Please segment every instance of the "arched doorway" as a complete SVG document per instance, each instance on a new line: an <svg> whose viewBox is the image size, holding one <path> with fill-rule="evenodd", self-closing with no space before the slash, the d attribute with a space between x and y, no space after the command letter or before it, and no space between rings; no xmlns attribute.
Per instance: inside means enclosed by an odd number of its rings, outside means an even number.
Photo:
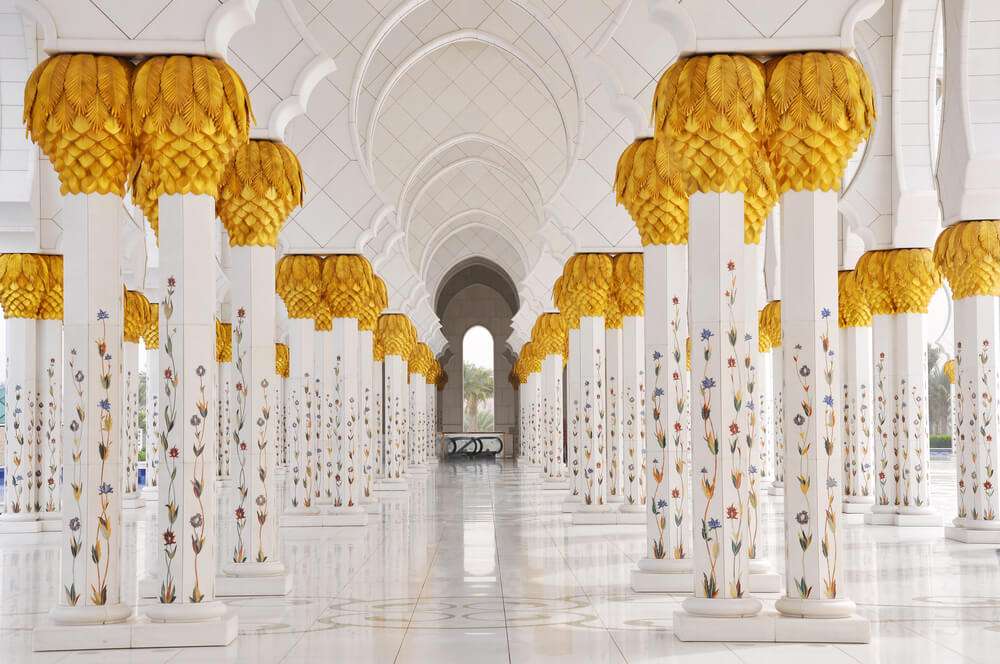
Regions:
<svg viewBox="0 0 1000 664"><path fill-rule="evenodd" d="M493 432L495 428L494 397L495 383L494 360L494 342L492 334L482 325L476 325L469 328L462 340L463 392L463 426L466 431L485 432Z"/></svg>
<svg viewBox="0 0 1000 664"><path fill-rule="evenodd" d="M467 431L464 392L465 344L467 337L483 334L489 339L489 348L480 354L492 357L492 363L483 358L478 364L492 368L493 384L492 412L493 424L490 430L504 435L504 456L510 455L514 447L517 418L517 394L507 379L515 357L506 343L512 332L512 319L519 307L516 288L507 272L487 259L479 257L460 262L451 268L442 279L435 298L435 309L441 321L441 331L448 343L441 355L441 363L450 378L439 398L441 431L452 433ZM474 332L477 327L484 328L483 332Z"/></svg>

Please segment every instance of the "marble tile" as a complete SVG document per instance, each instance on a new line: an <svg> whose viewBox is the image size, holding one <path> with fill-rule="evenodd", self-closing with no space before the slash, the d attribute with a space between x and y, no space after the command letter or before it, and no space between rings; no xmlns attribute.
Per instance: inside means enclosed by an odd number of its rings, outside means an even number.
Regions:
<svg viewBox="0 0 1000 664"><path fill-rule="evenodd" d="M292 593L286 598L235 598L227 601L240 618L239 638L227 648L168 649L133 651L31 653L31 630L58 600L58 552L56 538L0 537L0 664L86 662L302 664L336 658L354 663L421 662L628 664L671 662L726 664L838 663L910 664L993 661L1000 650L1000 558L995 547L945 541L941 528L897 528L850 524L843 530L846 591L872 623L873 643L862 645L683 643L673 638L673 615L684 595L638 595L629 589L629 572L643 552L642 530L627 526L573 527L558 501L528 482L511 462L462 461L441 463L431 476L413 484L405 499L391 499L364 529L290 529L281 533L282 556L294 576ZM137 576L145 572L146 539L154 524L152 510L139 510L124 523L126 597L134 603ZM779 573L783 568L782 501L770 496L762 506L763 551ZM931 463L932 500L946 522L955 515L952 461L936 458Z"/></svg>

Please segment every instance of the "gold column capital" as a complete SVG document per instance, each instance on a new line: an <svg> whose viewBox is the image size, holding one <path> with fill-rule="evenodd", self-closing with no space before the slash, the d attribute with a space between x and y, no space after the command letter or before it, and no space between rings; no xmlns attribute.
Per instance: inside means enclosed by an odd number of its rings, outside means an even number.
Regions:
<svg viewBox="0 0 1000 664"><path fill-rule="evenodd" d="M288 345L283 343L275 343L275 371L278 376L282 378L288 378L290 370L290 362Z"/></svg>
<svg viewBox="0 0 1000 664"><path fill-rule="evenodd" d="M46 293L50 279L48 262L39 254L21 253L0 254L0 306L2 306L5 318L37 319L40 306Z"/></svg>
<svg viewBox="0 0 1000 664"><path fill-rule="evenodd" d="M612 297L617 302L621 316L644 316L644 258L642 253L620 253L613 258L612 265L613 269L612 290Z"/></svg>
<svg viewBox="0 0 1000 664"><path fill-rule="evenodd" d="M885 267L894 314L910 313L926 313L931 299L941 285L941 275L934 263L931 249L917 248L913 249L895 249L887 252Z"/></svg>
<svg viewBox="0 0 1000 664"><path fill-rule="evenodd" d="M149 303L149 316L146 326L143 331L142 336L145 346L149 350L154 350L159 348L159 303Z"/></svg>
<svg viewBox="0 0 1000 664"><path fill-rule="evenodd" d="M324 300L334 318L350 318L361 319L369 305L374 287L373 281L374 276L370 262L362 255L329 255L323 260L322 276Z"/></svg>
<svg viewBox="0 0 1000 664"><path fill-rule="evenodd" d="M25 85L23 120L28 134L50 160L59 177L61 194L112 194L123 197L128 176L132 171L134 156L131 108L131 89L133 67L127 60L113 56L82 53L63 53L48 57L36 66Z"/></svg>
<svg viewBox="0 0 1000 664"><path fill-rule="evenodd" d="M934 262L949 282L955 300L976 296L1000 296L1000 220L980 220L956 223L944 229L937 239L933 252Z"/></svg>
<svg viewBox="0 0 1000 664"><path fill-rule="evenodd" d="M942 368L943 372L948 378L949 384L954 385L956 381L956 361L953 357L945 362Z"/></svg>
<svg viewBox="0 0 1000 664"><path fill-rule="evenodd" d="M320 257L313 255L305 255L289 254L281 258L276 265L276 291L285 303L289 318L313 318L322 296L322 285L321 281L322 263Z"/></svg>
<svg viewBox="0 0 1000 664"><path fill-rule="evenodd" d="M870 136L877 115L874 93L870 80L862 65L856 60L843 54L830 52L789 53L773 58L765 64L767 83L767 148L780 193L791 190L838 191L847 163L861 141Z"/></svg>
<svg viewBox="0 0 1000 664"><path fill-rule="evenodd" d="M625 207L634 221L643 245L686 244L688 235L688 206L687 185L684 174L664 144L652 138L639 138L627 147L618 160L615 183L616 203Z"/></svg>
<svg viewBox="0 0 1000 664"><path fill-rule="evenodd" d="M535 342L539 353L544 357L550 355L558 355L565 356L567 340L567 327L564 314L547 311L538 317L532 329L531 336Z"/></svg>
<svg viewBox="0 0 1000 664"><path fill-rule="evenodd" d="M149 322L150 314L150 305L147 299L141 292L124 289L123 294L123 341L130 343L138 343Z"/></svg>
<svg viewBox="0 0 1000 664"><path fill-rule="evenodd" d="M53 254L41 256L48 266L49 279L46 284L46 290L39 307L39 313L38 318L44 320L57 320L62 321L64 317L64 264L62 255Z"/></svg>
<svg viewBox="0 0 1000 664"><path fill-rule="evenodd" d="M253 120L249 96L242 80L232 67L223 60L196 55L162 55L148 58L137 67L132 81L131 108L132 132L136 139L137 158L142 162L142 175L148 195L155 198L163 194L204 194L217 198L223 174L239 147L249 142L249 126Z"/></svg>
<svg viewBox="0 0 1000 664"><path fill-rule="evenodd" d="M388 355L396 355L407 361L416 343L412 325L404 314L382 314L378 320L376 335L379 350L382 354L382 359Z"/></svg>
<svg viewBox="0 0 1000 664"><path fill-rule="evenodd" d="M772 349L772 345L768 329L765 323L765 318L764 311L762 308L758 313L758 352L763 353L770 352Z"/></svg>
<svg viewBox="0 0 1000 664"><path fill-rule="evenodd" d="M612 274L612 260L607 254L593 253L582 253L571 256L564 267L562 287L570 299L571 318L577 314L581 316L604 316L607 308L607 301L610 295Z"/></svg>
<svg viewBox="0 0 1000 664"><path fill-rule="evenodd" d="M762 336L766 335L771 349L776 349L782 346L783 337L781 323L781 300L775 300L767 303L761 311L760 315L759 326L762 331Z"/></svg>
<svg viewBox="0 0 1000 664"><path fill-rule="evenodd" d="M838 298L839 306L838 317L839 327L843 328L858 327L870 327L872 323L872 311L864 291L858 281L857 274L854 270L846 270L838 272Z"/></svg>
<svg viewBox="0 0 1000 664"><path fill-rule="evenodd" d="M295 153L283 143L254 139L238 147L223 174L216 207L217 215L227 230L231 246L276 246L280 230L293 209L301 205L304 188L301 166Z"/></svg>
<svg viewBox="0 0 1000 664"><path fill-rule="evenodd" d="M215 319L215 337L216 363L230 363L232 360L232 323L223 323L220 319Z"/></svg>

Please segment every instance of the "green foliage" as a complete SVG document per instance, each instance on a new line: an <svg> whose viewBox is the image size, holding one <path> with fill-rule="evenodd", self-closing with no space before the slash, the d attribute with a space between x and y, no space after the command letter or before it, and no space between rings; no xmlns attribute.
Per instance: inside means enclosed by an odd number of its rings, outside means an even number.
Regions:
<svg viewBox="0 0 1000 664"><path fill-rule="evenodd" d="M492 370L466 362L463 367L463 382L464 428L468 431L492 431L494 424L494 418L492 410L488 405L494 396L494 379Z"/></svg>
<svg viewBox="0 0 1000 664"><path fill-rule="evenodd" d="M928 345L927 351L928 369L928 418L931 437L946 437L950 440L949 420L950 398L950 384L946 375L943 370L944 363L948 358L941 348L935 345Z"/></svg>
<svg viewBox="0 0 1000 664"><path fill-rule="evenodd" d="M951 435L932 435L930 438L930 449L951 449L952 444Z"/></svg>

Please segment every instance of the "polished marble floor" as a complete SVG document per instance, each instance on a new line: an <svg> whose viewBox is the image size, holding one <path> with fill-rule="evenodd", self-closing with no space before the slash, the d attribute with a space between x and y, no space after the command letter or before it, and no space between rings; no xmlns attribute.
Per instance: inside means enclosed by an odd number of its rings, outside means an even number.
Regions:
<svg viewBox="0 0 1000 664"><path fill-rule="evenodd" d="M288 598L230 601L240 615L240 638L228 648L31 654L30 631L57 599L57 550L52 539L29 542L0 537L0 664L65 662L284 663L330 662L363 663L463 662L471 664L697 662L716 664L881 662L906 664L996 661L1000 650L1000 551L998 547L958 544L944 540L941 529L902 529L849 525L846 543L848 592L873 623L873 643L866 645L685 644L674 640L670 624L683 596L639 596L628 590L629 571L643 551L641 526L575 527L559 512L561 497L537 490L511 462L464 461L442 463L430 477L411 481L410 495L387 499L383 514L365 528L330 530L282 530L283 555L294 574L294 590ZM133 567L128 569L126 593L134 603L137 576L144 574L152 509L130 515L125 531ZM954 515L951 462L939 459L932 462L933 498L947 519ZM766 520L770 559L781 568L781 549L777 537L780 503L768 499Z"/></svg>

